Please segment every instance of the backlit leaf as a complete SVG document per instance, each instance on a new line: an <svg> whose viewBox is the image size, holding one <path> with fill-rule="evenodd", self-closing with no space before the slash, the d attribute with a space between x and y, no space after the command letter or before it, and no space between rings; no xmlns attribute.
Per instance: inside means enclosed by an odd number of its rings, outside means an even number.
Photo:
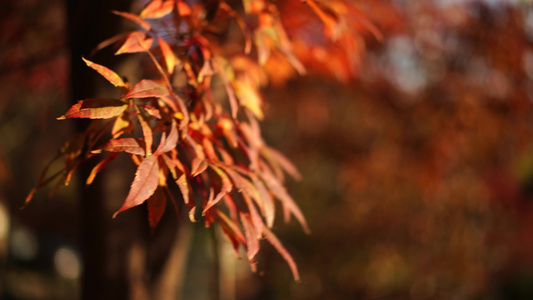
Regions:
<svg viewBox="0 0 533 300"><path fill-rule="evenodd" d="M142 11L140 14L140 17L146 19L154 19L163 17L167 15L173 11L174 7L174 2L176 1L166 1L157 0L149 2L149 3Z"/></svg>
<svg viewBox="0 0 533 300"><path fill-rule="evenodd" d="M115 86L118 87L123 87L126 85L125 84L121 77L117 74L111 70L106 67L92 62L82 57L83 61L90 67L95 70L99 73L111 83Z"/></svg>
<svg viewBox="0 0 533 300"><path fill-rule="evenodd" d="M131 53L144 52L150 49L153 42L153 38L147 36L145 32L141 31L135 31L130 33L122 46L118 50L115 55L126 53Z"/></svg>
<svg viewBox="0 0 533 300"><path fill-rule="evenodd" d="M76 104L71 107L65 114L57 119L61 120L69 118L78 118L101 119L106 119L118 116L122 114L126 109L128 105L120 100L115 99L97 98L92 99L88 99L80 101Z"/></svg>
<svg viewBox="0 0 533 300"><path fill-rule="evenodd" d="M147 22L138 16L127 12L111 11L115 14L123 17L128 19L132 21L146 30L150 31L149 30L151 29L151 25Z"/></svg>
<svg viewBox="0 0 533 300"><path fill-rule="evenodd" d="M183 174L176 182L181 192L185 203L188 204L189 202L189 188L186 176Z"/></svg>
<svg viewBox="0 0 533 300"><path fill-rule="evenodd" d="M158 177L159 169L158 160L156 156L151 156L144 159L138 167L135 176L134 180L131 185L130 190L126 199L122 206L113 216L114 219L118 213L143 203L151 196L152 196L157 188L159 179Z"/></svg>
<svg viewBox="0 0 533 300"><path fill-rule="evenodd" d="M191 10L189 6L184 2L180 0L177 0L176 2L176 6L178 10L180 15L183 16L187 16L191 15Z"/></svg>
<svg viewBox="0 0 533 300"><path fill-rule="evenodd" d="M158 36L158 41L167 69L168 74L172 74L176 65L177 65L178 61L174 53L166 41Z"/></svg>
<svg viewBox="0 0 533 300"><path fill-rule="evenodd" d="M112 153L98 163L91 171L91 172L86 181L87 186L88 185L92 184L93 181L96 176L107 164L115 159L118 155L118 153Z"/></svg>
<svg viewBox="0 0 533 300"><path fill-rule="evenodd" d="M158 97L165 96L169 94L168 89L162 85L152 80L144 79L137 83L123 98L137 98Z"/></svg>
<svg viewBox="0 0 533 300"><path fill-rule="evenodd" d="M120 137L123 133L128 132L132 132L133 128L132 124L129 118L129 114L128 113L124 113L116 119L113 125L112 132L111 132L114 139Z"/></svg>
<svg viewBox="0 0 533 300"><path fill-rule="evenodd" d="M243 80L245 79L235 82L236 87L236 91L241 105L250 109L253 113L258 119L263 119L264 116L261 108L262 100L257 87L253 86L250 80Z"/></svg>

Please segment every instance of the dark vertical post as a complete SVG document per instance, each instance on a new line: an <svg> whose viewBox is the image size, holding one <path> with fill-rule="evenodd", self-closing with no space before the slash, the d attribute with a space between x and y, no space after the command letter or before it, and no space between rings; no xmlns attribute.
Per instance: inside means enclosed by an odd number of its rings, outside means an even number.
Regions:
<svg viewBox="0 0 533 300"><path fill-rule="evenodd" d="M106 234L110 217L105 211L105 193L98 178L91 186L86 188L84 182L93 166L89 163L81 166L79 174L80 182L80 245L84 266L81 285L81 299L126 299L128 290L126 273L120 278L110 278L106 271L106 266L108 262ZM128 11L131 0L67 0L68 41L71 53L70 76L70 96L73 104L79 100L96 96L95 91L95 74L88 69L81 59L82 55L86 57L99 42L119 32L118 26L120 19L110 13L111 10ZM83 131L88 123L81 121L76 124L77 131ZM112 55L107 55L107 63L113 59ZM105 64L106 58L104 57L98 61Z"/></svg>

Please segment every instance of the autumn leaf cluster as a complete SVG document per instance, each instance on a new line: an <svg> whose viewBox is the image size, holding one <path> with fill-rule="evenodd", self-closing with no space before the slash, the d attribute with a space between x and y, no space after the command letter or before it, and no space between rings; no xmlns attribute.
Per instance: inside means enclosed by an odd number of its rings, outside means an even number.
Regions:
<svg viewBox="0 0 533 300"><path fill-rule="evenodd" d="M97 49L114 45L117 49L115 55L138 53L149 60L157 75L132 83L109 68L84 58L85 63L119 90L120 98L94 98L81 100L58 119L84 118L93 120L85 131L69 140L58 155L66 160L63 170L50 174L46 168L37 187L32 190L25 203L30 201L35 191L56 180L56 186L67 185L77 167L92 157L98 157L99 161L85 182L90 185L99 172L119 155L127 155L138 168L124 203L113 216L147 202L150 227L156 227L168 205L177 211L185 208L192 222L204 222L206 227L218 223L238 254L240 245L246 249L248 259L255 271L255 258L263 237L274 246L289 264L296 280L299 276L295 262L271 230L275 221L277 200L283 209L285 222L294 216L308 233L308 226L303 214L284 186L286 173L297 180L301 176L291 162L278 151L268 146L262 138L259 122L265 117L260 89L279 72L306 74L303 62L324 65L323 57L333 42L349 58L349 53L362 48L359 31L369 30L379 34L348 1L287 1L280 4L262 0L244 0L240 2L212 1L152 0L137 14L125 12L113 12L133 22L138 29L110 38L98 45ZM295 7L320 25L323 40L305 40L295 34L289 39L279 5ZM180 193L175 196L168 185L176 185ZM236 38L228 32L239 32ZM306 43L311 47L305 52Z"/></svg>

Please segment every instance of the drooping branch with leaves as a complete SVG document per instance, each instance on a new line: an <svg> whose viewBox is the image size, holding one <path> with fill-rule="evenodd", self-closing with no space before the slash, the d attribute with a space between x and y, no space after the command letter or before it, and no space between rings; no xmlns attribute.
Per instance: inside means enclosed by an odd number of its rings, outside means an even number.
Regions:
<svg viewBox="0 0 533 300"><path fill-rule="evenodd" d="M307 72L303 64L328 65L324 59L333 44L337 52L333 60L340 60L339 48L347 64L346 70L357 68L357 54L364 45L359 32L367 30L379 35L353 3L341 0L327 1L290 1L244 0L240 2L213 1L151 0L138 15L125 12L113 12L133 22L139 29L110 38L98 45L96 50L113 45L119 47L115 54L138 53L151 61L150 67L157 75L132 83L108 68L86 58L80 58L120 91L120 98L94 98L81 100L58 119L85 118L94 120L86 130L68 141L56 159L65 158L64 169L51 174L45 169L39 183L30 193L26 200L27 205L37 190L55 181L57 187L68 184L76 167L95 156L100 159L85 182L90 185L98 173L121 153L128 156L138 168L124 203L113 216L146 202L150 227L155 228L167 207L172 207L178 212L185 207L192 222L204 221L206 228L218 223L238 254L243 245L253 270L255 270L255 257L260 248L260 240L265 239L272 244L288 263L296 280L300 278L295 262L271 230L275 222L276 200L281 204L286 222L294 215L305 231L310 232L304 215L284 187L285 173L298 180L301 176L289 160L262 140L259 122L264 116L260 88L276 77L277 70L291 68L301 75ZM319 24L323 30L311 39L296 29ZM294 32L288 32L282 21L286 18L289 23L299 23ZM294 20L301 9L303 16L311 18L302 23ZM176 184L181 194L174 195L168 184ZM298 10L287 15L282 13L292 7Z"/></svg>

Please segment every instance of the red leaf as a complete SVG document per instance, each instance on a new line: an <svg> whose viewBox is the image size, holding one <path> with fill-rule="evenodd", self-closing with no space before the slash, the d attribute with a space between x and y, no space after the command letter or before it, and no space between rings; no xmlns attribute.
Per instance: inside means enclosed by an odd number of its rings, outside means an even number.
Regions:
<svg viewBox="0 0 533 300"><path fill-rule="evenodd" d="M92 62L82 57L83 61L90 67L95 70L108 80L112 84L117 87L123 87L126 85L125 84L121 77L117 74L111 70L106 67L103 66Z"/></svg>
<svg viewBox="0 0 533 300"><path fill-rule="evenodd" d="M176 124L173 122L171 126L171 130L167 138L165 133L163 133L161 141L161 143L158 148L155 152L154 155L159 155L170 151L176 147L178 140L178 132Z"/></svg>
<svg viewBox="0 0 533 300"><path fill-rule="evenodd" d="M128 195L123 205L113 216L114 219L118 213L143 203L154 193L158 185L159 179L159 168L158 161L156 156L151 156L144 159L138 167Z"/></svg>
<svg viewBox="0 0 533 300"><path fill-rule="evenodd" d="M127 53L131 53L144 52L150 49L153 42L153 38L147 37L145 32L141 31L135 31L130 33L124 43L115 54L116 55Z"/></svg>
<svg viewBox="0 0 533 300"><path fill-rule="evenodd" d="M256 271L254 259L255 256L258 252L260 248L259 240L258 239L258 235L255 230L253 226L249 215L240 212L240 217L243 227L246 238L247 256L254 272Z"/></svg>
<svg viewBox="0 0 533 300"><path fill-rule="evenodd" d="M278 239L269 229L265 228L264 227L263 232L263 233L265 237L274 247L286 261L288 264L293 274L294 279L297 281L301 280L300 279L298 269L296 264L289 252L287 251Z"/></svg>
<svg viewBox="0 0 533 300"><path fill-rule="evenodd" d="M156 0L151 2L144 8L140 14L140 17L146 19L154 19L163 17L168 14L172 12L174 8L174 1L166 1L164 2L160 0Z"/></svg>
<svg viewBox="0 0 533 300"><path fill-rule="evenodd" d="M159 222L165 211L167 201L165 193L162 189L157 189L153 195L147 200L148 214L149 223L152 230L154 229Z"/></svg>
<svg viewBox="0 0 533 300"><path fill-rule="evenodd" d="M124 152L143 156L147 155L144 149L139 143L139 141L133 138L124 138L120 139L112 140L107 143L96 150L92 151L92 153L98 153L103 150L111 152Z"/></svg>
<svg viewBox="0 0 533 300"><path fill-rule="evenodd" d="M88 185L92 184L93 181L96 176L107 164L115 159L118 155L118 153L113 153L111 154L99 162L92 170L86 181L87 186Z"/></svg>
<svg viewBox="0 0 533 300"><path fill-rule="evenodd" d="M197 157L193 160L191 168L191 174L193 177L203 172L207 169L208 165L204 158Z"/></svg>
<svg viewBox="0 0 533 300"><path fill-rule="evenodd" d="M122 101L115 99L96 98L92 99L88 99L80 101L76 104L71 107L65 114L57 119L61 120L69 118L79 118L102 119L106 119L118 116L122 114L126 109L128 105Z"/></svg>
<svg viewBox="0 0 533 300"><path fill-rule="evenodd" d="M128 19L132 21L146 30L149 31L151 28L150 24L138 16L137 15L126 12L122 12L116 11L113 10L112 12L117 15L121 16Z"/></svg>
<svg viewBox="0 0 533 300"><path fill-rule="evenodd" d="M152 80L144 79L137 83L123 98L137 98L158 97L165 96L169 94L168 89Z"/></svg>

